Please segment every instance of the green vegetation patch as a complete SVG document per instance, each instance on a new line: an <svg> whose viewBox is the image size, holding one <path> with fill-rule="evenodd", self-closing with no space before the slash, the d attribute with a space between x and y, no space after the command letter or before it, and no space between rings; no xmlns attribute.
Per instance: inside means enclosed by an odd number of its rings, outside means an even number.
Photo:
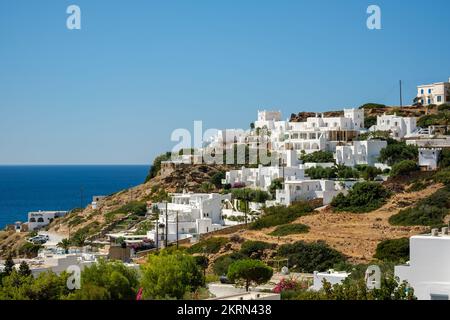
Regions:
<svg viewBox="0 0 450 320"><path fill-rule="evenodd" d="M228 242L228 238L218 237L212 237L207 239L206 239L199 242L193 245L189 248L186 251L191 254L198 253L213 254L218 253L222 246L223 246Z"/></svg>
<svg viewBox="0 0 450 320"><path fill-rule="evenodd" d="M250 229L255 230L259 230L275 226L287 224L294 221L298 218L312 213L314 209L311 205L305 202L299 202L287 207L279 206L267 208L264 210L264 214L257 220L250 225Z"/></svg>
<svg viewBox="0 0 450 320"><path fill-rule="evenodd" d="M264 251L267 250L273 249L277 246L276 245L260 241L245 241L241 246L241 248L240 253L246 256L251 258L260 259L263 254Z"/></svg>
<svg viewBox="0 0 450 320"><path fill-rule="evenodd" d="M340 194L335 197L331 203L331 205L335 211L346 211L356 213L363 213L372 211L377 209L384 205L386 201L390 196L391 194L385 187L378 183L372 182L361 182L354 185L347 195Z"/></svg>
<svg viewBox="0 0 450 320"><path fill-rule="evenodd" d="M290 266L291 270L301 272L312 273L315 271L324 271L330 269L336 264L345 262L346 258L342 253L328 246L325 242L321 241L311 243L307 243L303 241L299 241L292 244L286 244L279 247L278 251L278 255L283 258L287 258Z"/></svg>
<svg viewBox="0 0 450 320"><path fill-rule="evenodd" d="M416 162L417 161L409 160L405 160L396 163L393 165L390 173L391 177L407 176L414 172L420 171L419 170L419 168Z"/></svg>
<svg viewBox="0 0 450 320"><path fill-rule="evenodd" d="M213 273L219 276L227 274L229 266L234 262L238 260L240 260L246 258L246 256L239 252L233 252L233 253L221 256L215 260L213 266Z"/></svg>
<svg viewBox="0 0 450 320"><path fill-rule="evenodd" d="M426 226L438 226L442 224L447 214L449 214L450 204L450 187L446 187L437 191L433 194L417 203L414 207L402 210L397 214L390 217L389 223L393 225L406 226L415 226L419 225Z"/></svg>
<svg viewBox="0 0 450 320"><path fill-rule="evenodd" d="M385 261L400 262L405 262L409 260L409 238L402 238L398 239L385 240L381 242L377 245L376 252L374 258Z"/></svg>
<svg viewBox="0 0 450 320"><path fill-rule="evenodd" d="M335 163L335 161L333 153L328 151L317 151L310 154L304 154L299 158L305 163Z"/></svg>
<svg viewBox="0 0 450 320"><path fill-rule="evenodd" d="M281 236L279 237L295 234L301 234L308 233L310 229L309 226L302 224L285 224L287 225L283 225L279 226L272 232L268 235L275 236Z"/></svg>

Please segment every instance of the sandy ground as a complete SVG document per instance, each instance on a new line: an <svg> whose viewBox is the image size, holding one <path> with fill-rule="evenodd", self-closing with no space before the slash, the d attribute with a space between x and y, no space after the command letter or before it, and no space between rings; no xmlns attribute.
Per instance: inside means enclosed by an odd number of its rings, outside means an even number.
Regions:
<svg viewBox="0 0 450 320"><path fill-rule="evenodd" d="M388 203L379 209L366 214L338 213L333 213L330 208L326 208L313 215L299 218L295 223L302 223L308 225L310 229L309 233L282 237L274 237L268 235L274 228L257 231L246 230L238 235L250 240L257 240L280 244L290 243L302 240L309 242L320 240L324 240L332 247L348 256L352 262L359 263L365 263L371 260L375 252L377 244L382 240L408 237L427 231L428 227L396 227L389 225L388 218L397 213L402 209L406 208L413 205L419 200L429 196L442 187L441 185L433 185L419 192L411 193L400 193L393 196Z"/></svg>

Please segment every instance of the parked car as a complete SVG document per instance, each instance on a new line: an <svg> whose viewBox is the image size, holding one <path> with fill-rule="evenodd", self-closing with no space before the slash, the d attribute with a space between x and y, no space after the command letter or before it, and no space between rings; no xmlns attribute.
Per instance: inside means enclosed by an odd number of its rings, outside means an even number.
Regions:
<svg viewBox="0 0 450 320"><path fill-rule="evenodd" d="M33 237L28 240L34 244L42 244L46 243L49 239L48 235L40 235Z"/></svg>

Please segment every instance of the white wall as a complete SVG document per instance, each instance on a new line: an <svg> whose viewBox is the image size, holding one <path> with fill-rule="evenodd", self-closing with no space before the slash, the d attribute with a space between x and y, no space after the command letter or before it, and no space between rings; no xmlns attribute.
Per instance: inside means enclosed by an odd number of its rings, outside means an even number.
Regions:
<svg viewBox="0 0 450 320"><path fill-rule="evenodd" d="M450 297L450 253L450 236L436 236L423 235L419 236L414 236L410 238L410 262L409 266L395 266L395 276L399 277L401 281L406 280L414 289L416 297L420 300L430 300L432 294L443 295Z"/></svg>

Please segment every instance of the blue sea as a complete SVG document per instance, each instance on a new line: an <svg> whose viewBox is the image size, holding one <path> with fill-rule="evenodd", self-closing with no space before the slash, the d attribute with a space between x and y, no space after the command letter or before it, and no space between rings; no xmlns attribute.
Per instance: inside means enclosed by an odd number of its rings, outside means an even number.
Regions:
<svg viewBox="0 0 450 320"><path fill-rule="evenodd" d="M148 172L150 166L138 165L103 165L69 166L61 165L59 166L0 166L0 228L17 221L26 221L28 212L42 210L69 210L85 206L91 202L94 195L109 195L118 191L143 183Z"/></svg>

